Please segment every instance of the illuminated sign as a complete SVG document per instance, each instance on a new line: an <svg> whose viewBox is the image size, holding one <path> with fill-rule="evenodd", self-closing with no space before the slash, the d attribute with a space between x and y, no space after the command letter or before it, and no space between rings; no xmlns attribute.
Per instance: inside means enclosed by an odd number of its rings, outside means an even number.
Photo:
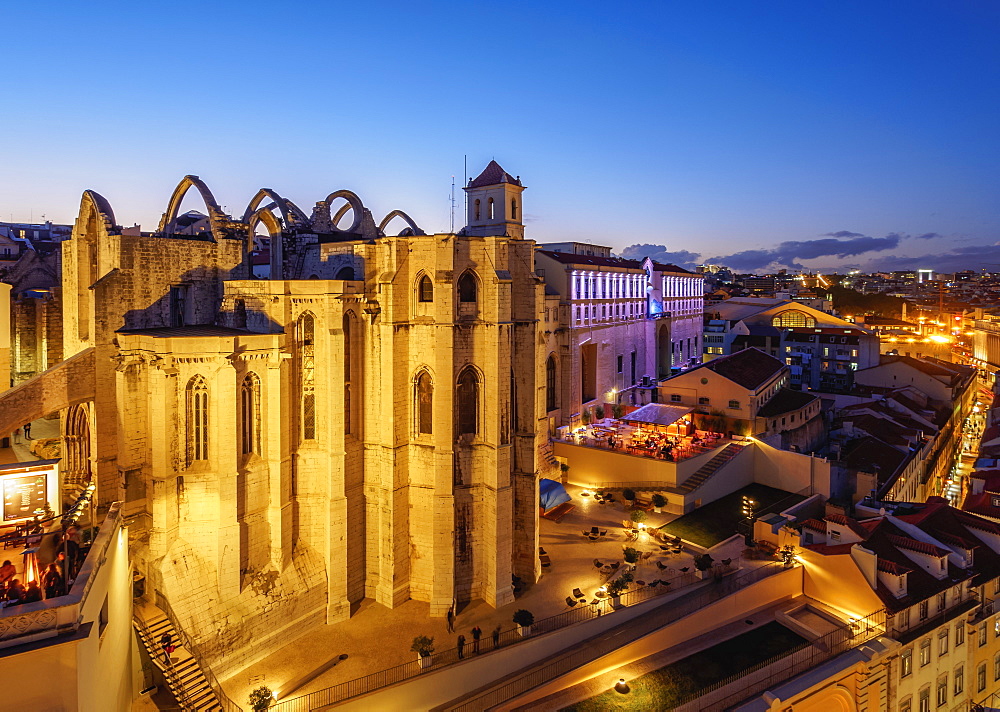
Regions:
<svg viewBox="0 0 1000 712"><path fill-rule="evenodd" d="M3 517L4 521L18 520L28 518L44 513L48 500L46 481L46 477L44 473L15 477L8 477L3 479Z"/></svg>

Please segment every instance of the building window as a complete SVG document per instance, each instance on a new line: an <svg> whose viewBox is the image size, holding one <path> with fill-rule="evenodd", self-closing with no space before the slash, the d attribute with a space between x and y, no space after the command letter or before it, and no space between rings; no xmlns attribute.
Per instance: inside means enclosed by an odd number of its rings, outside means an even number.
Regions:
<svg viewBox="0 0 1000 712"><path fill-rule="evenodd" d="M977 667L977 692L982 692L986 689L987 681L986 663L984 662Z"/></svg>
<svg viewBox="0 0 1000 712"><path fill-rule="evenodd" d="M909 627L910 623L910 609L907 608L900 612L899 617L899 624L897 630L904 630Z"/></svg>
<svg viewBox="0 0 1000 712"><path fill-rule="evenodd" d="M430 279L427 275L421 277L419 284L419 288L418 301L427 303L433 301L433 285Z"/></svg>
<svg viewBox="0 0 1000 712"><path fill-rule="evenodd" d="M681 400L681 395L679 394L671 394L670 398L671 402L680 402Z"/></svg>
<svg viewBox="0 0 1000 712"><path fill-rule="evenodd" d="M987 642L987 627L986 620L980 623L978 631L978 646L981 647L985 646Z"/></svg>
<svg viewBox="0 0 1000 712"><path fill-rule="evenodd" d="M811 328L815 327L816 322L814 318L801 311L795 310L788 310L772 318L772 326L782 328L806 327Z"/></svg>
<svg viewBox="0 0 1000 712"><path fill-rule="evenodd" d="M546 409L550 412L556 409L556 365L554 355L550 355L546 362Z"/></svg>
<svg viewBox="0 0 1000 712"><path fill-rule="evenodd" d="M958 622L955 627L955 646L956 648L964 644L965 636L965 628L963 622Z"/></svg>
<svg viewBox="0 0 1000 712"><path fill-rule="evenodd" d="M477 301L477 284L476 279L472 273L466 272L460 277L458 285L459 293L459 301L465 303L473 303Z"/></svg>
<svg viewBox="0 0 1000 712"><path fill-rule="evenodd" d="M186 309L188 285L171 285L169 291L169 298L170 326L175 327L180 327L185 325L186 321Z"/></svg>
<svg viewBox="0 0 1000 712"><path fill-rule="evenodd" d="M474 220L479 221L481 218L481 202L479 198L474 201Z"/></svg>
<svg viewBox="0 0 1000 712"><path fill-rule="evenodd" d="M488 198L487 207L487 217L492 220L494 217L494 199L492 198Z"/></svg>
<svg viewBox="0 0 1000 712"><path fill-rule="evenodd" d="M919 619L922 621L928 618L929 608L929 601L925 600L921 602L919 608Z"/></svg>
<svg viewBox="0 0 1000 712"><path fill-rule="evenodd" d="M700 406L701 405L709 405L710 403L710 398L706 397L699 397L698 401Z"/></svg>
<svg viewBox="0 0 1000 712"><path fill-rule="evenodd" d="M741 406L738 400L730 400L728 406L731 409L737 409Z"/></svg>
<svg viewBox="0 0 1000 712"><path fill-rule="evenodd" d="M938 679L937 686L937 706L939 707L943 706L947 703L948 683L947 674Z"/></svg>
<svg viewBox="0 0 1000 712"><path fill-rule="evenodd" d="M305 313L300 317L296 327L296 340L300 385L301 407L301 435L303 440L313 440L316 436L315 384L315 319L311 314Z"/></svg>
<svg viewBox="0 0 1000 712"><path fill-rule="evenodd" d="M516 199L511 198L511 220L517 220L517 206Z"/></svg>
<svg viewBox="0 0 1000 712"><path fill-rule="evenodd" d="M947 590L939 594L937 598L937 612L942 612L946 609L947 595ZM942 561L942 569L943 567L943 559Z"/></svg>
<svg viewBox="0 0 1000 712"><path fill-rule="evenodd" d="M911 702L911 698L907 697L900 702L899 708L899 712L912 712Z"/></svg>
<svg viewBox="0 0 1000 712"><path fill-rule="evenodd" d="M912 649L907 649L902 652L900 659L900 677L903 678L908 677L912 672Z"/></svg>
<svg viewBox="0 0 1000 712"><path fill-rule="evenodd" d="M994 659L994 681L1000 681L1000 654L997 654Z"/></svg>
<svg viewBox="0 0 1000 712"><path fill-rule="evenodd" d="M931 645L929 639L925 638L920 642L920 666L923 667L930 663L931 655Z"/></svg>
<svg viewBox="0 0 1000 712"><path fill-rule="evenodd" d="M623 373L623 355L618 355L617 358L617 373L619 374Z"/></svg>
<svg viewBox="0 0 1000 712"><path fill-rule="evenodd" d="M954 676L954 695L958 696L958 695L962 694L964 687L964 666L959 666L955 669Z"/></svg>
<svg viewBox="0 0 1000 712"><path fill-rule="evenodd" d="M208 460L208 387L203 377L195 376L188 383L186 390L187 412L187 459L189 464L195 461Z"/></svg>
<svg viewBox="0 0 1000 712"><path fill-rule="evenodd" d="M240 392L241 448L242 454L260 453L260 379L253 373L248 373L241 383Z"/></svg>
<svg viewBox="0 0 1000 712"><path fill-rule="evenodd" d="M417 377L415 388L415 395L417 422L417 430L418 434L432 434L433 411L432 408L433 388L430 376L427 372L423 372Z"/></svg>
<svg viewBox="0 0 1000 712"><path fill-rule="evenodd" d="M919 712L930 712L930 691L928 687L920 690L918 698L918 708Z"/></svg>
<svg viewBox="0 0 1000 712"><path fill-rule="evenodd" d="M471 434L476 434L478 430L478 397L479 379L473 367L466 367L459 376L457 384L457 424L456 435Z"/></svg>
<svg viewBox="0 0 1000 712"><path fill-rule="evenodd" d="M939 634L939 655L945 655L948 651L949 633L948 629L943 629Z"/></svg>

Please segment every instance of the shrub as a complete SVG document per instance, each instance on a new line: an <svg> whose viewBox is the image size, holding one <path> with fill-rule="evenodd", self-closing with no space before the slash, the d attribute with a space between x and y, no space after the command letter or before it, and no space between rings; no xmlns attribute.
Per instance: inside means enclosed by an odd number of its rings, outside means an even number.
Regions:
<svg viewBox="0 0 1000 712"><path fill-rule="evenodd" d="M636 495L633 489L625 488L622 494L624 500L631 501L636 499Z"/></svg>
<svg viewBox="0 0 1000 712"><path fill-rule="evenodd" d="M612 417L615 419L620 419L623 417L625 409L624 405L619 403L614 403L611 408Z"/></svg>
<svg viewBox="0 0 1000 712"><path fill-rule="evenodd" d="M411 651L418 653L420 656L425 657L431 655L434 651L434 638L421 635L414 637L411 647Z"/></svg>
<svg viewBox="0 0 1000 712"><path fill-rule="evenodd" d="M667 505L667 500L663 494L657 493L652 496L652 503L654 507L661 508Z"/></svg>
<svg viewBox="0 0 1000 712"><path fill-rule="evenodd" d="M581 414L581 418L584 425L589 425L591 421L591 415L589 409L584 409Z"/></svg>
<svg viewBox="0 0 1000 712"><path fill-rule="evenodd" d="M251 691L248 702L253 712L263 712L267 710L273 700L273 695L271 690L266 686L262 686Z"/></svg>
<svg viewBox="0 0 1000 712"><path fill-rule="evenodd" d="M565 473L569 471L570 467L567 463L560 463L560 468L561 472Z"/></svg>
<svg viewBox="0 0 1000 712"><path fill-rule="evenodd" d="M518 609L513 615L512 621L518 626L527 627L533 625L534 621L534 615L529 611L525 609Z"/></svg>
<svg viewBox="0 0 1000 712"><path fill-rule="evenodd" d="M646 512L640 509L638 509L631 512L631 520L637 524L644 522L646 520L647 516Z"/></svg>
<svg viewBox="0 0 1000 712"><path fill-rule="evenodd" d="M627 563L633 564L637 562L639 557L639 552L635 548L631 547L624 548L623 554L624 558Z"/></svg>
<svg viewBox="0 0 1000 712"><path fill-rule="evenodd" d="M715 560L707 553L694 557L693 561L696 568L700 571L705 571L711 568Z"/></svg>
<svg viewBox="0 0 1000 712"><path fill-rule="evenodd" d="M595 416L597 420L603 420L605 416L605 410L603 405L598 405L595 409Z"/></svg>
<svg viewBox="0 0 1000 712"><path fill-rule="evenodd" d="M629 586L633 580L633 576L631 572L625 572L607 586L607 591L610 596L619 596L630 587Z"/></svg>

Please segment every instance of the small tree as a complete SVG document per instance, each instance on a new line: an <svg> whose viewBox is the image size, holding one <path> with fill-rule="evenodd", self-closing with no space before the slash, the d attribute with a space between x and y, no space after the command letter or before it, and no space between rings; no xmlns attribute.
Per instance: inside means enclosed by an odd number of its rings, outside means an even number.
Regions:
<svg viewBox="0 0 1000 712"><path fill-rule="evenodd" d="M626 562L630 564L633 564L637 562L639 557L639 552L635 548L631 547L626 547L623 552L623 555Z"/></svg>
<svg viewBox="0 0 1000 712"><path fill-rule="evenodd" d="M565 473L569 471L570 467L567 463L560 463L560 469L562 473Z"/></svg>
<svg viewBox="0 0 1000 712"><path fill-rule="evenodd" d="M664 495L657 493L653 494L651 499L653 506L657 508L661 508L667 505L667 500Z"/></svg>
<svg viewBox="0 0 1000 712"><path fill-rule="evenodd" d="M613 581L607 586L607 591L609 595L615 597L619 596L628 589L633 580L633 576L631 572L625 572Z"/></svg>
<svg viewBox="0 0 1000 712"><path fill-rule="evenodd" d="M700 571L708 571L712 566L715 560L707 553L694 557L693 562L696 568Z"/></svg>
<svg viewBox="0 0 1000 712"><path fill-rule="evenodd" d="M529 611L525 609L518 609L513 615L512 619L515 624L522 627L530 627L534 622L534 615Z"/></svg>
<svg viewBox="0 0 1000 712"><path fill-rule="evenodd" d="M266 686L262 686L251 691L248 702L253 712L265 712L271 704L273 700L273 692Z"/></svg>
<svg viewBox="0 0 1000 712"><path fill-rule="evenodd" d="M632 511L630 516L632 521L637 524L644 522L647 518L646 512L640 509L635 509L637 510Z"/></svg>
<svg viewBox="0 0 1000 712"><path fill-rule="evenodd" d="M614 403L611 408L612 417L615 419L620 419L623 417L625 408L623 404Z"/></svg>
<svg viewBox="0 0 1000 712"><path fill-rule="evenodd" d="M598 405L595 409L595 415L597 420L603 420L605 416L605 410L603 405Z"/></svg>
<svg viewBox="0 0 1000 712"><path fill-rule="evenodd" d="M434 638L421 635L414 637L411 647L411 651L415 652L422 657L426 657L430 655L434 652Z"/></svg>
<svg viewBox="0 0 1000 712"><path fill-rule="evenodd" d="M786 545L781 548L778 553L783 563L786 567L790 566L794 563L795 553L795 547L792 545Z"/></svg>
<svg viewBox="0 0 1000 712"><path fill-rule="evenodd" d="M629 488L624 488L622 494L623 498L627 501L634 501L636 496L635 491Z"/></svg>
<svg viewBox="0 0 1000 712"><path fill-rule="evenodd" d="M581 419L584 425L589 425L591 421L591 415L589 409L584 409L581 414Z"/></svg>

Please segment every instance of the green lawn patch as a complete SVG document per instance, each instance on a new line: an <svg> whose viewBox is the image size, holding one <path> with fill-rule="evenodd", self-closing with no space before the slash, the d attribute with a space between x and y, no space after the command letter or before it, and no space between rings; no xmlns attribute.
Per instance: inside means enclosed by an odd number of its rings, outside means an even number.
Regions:
<svg viewBox="0 0 1000 712"><path fill-rule="evenodd" d="M772 622L642 676L629 682L630 692L624 695L612 690L565 708L562 712L593 712L647 710L669 710L697 691L774 657L787 654L809 644L807 640L776 622Z"/></svg>
<svg viewBox="0 0 1000 712"><path fill-rule="evenodd" d="M803 495L798 495L779 489L754 483L720 499L705 505L661 527L661 531L681 538L707 548L714 546L736 534L745 532L745 526L742 522L742 496L747 495L757 502L755 512L757 517L771 512L782 511L805 499Z"/></svg>

